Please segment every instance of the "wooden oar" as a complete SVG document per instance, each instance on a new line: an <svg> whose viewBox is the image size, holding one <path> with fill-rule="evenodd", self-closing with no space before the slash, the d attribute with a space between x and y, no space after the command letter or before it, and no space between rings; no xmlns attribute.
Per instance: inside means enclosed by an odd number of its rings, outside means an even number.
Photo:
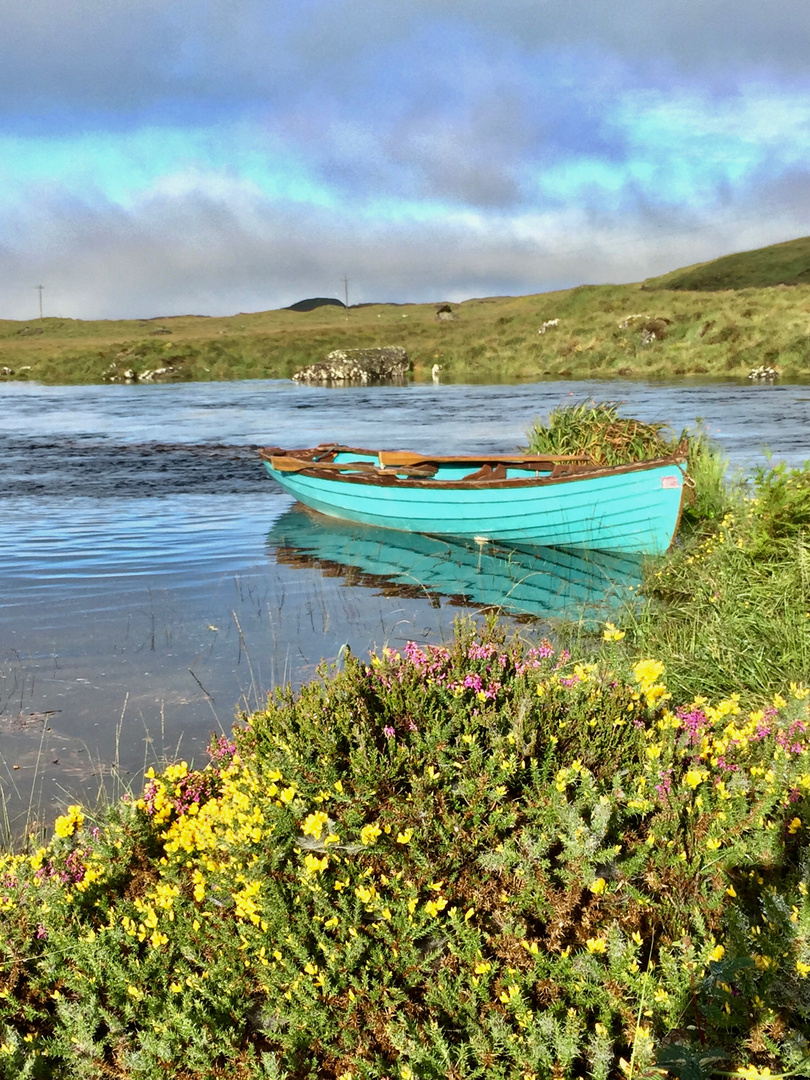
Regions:
<svg viewBox="0 0 810 1080"><path fill-rule="evenodd" d="M370 462L346 462L342 463L315 461L285 456L271 456L267 459L275 471L288 472L295 472L310 469L341 471L349 470L356 471L378 471L378 467Z"/></svg>
<svg viewBox="0 0 810 1080"><path fill-rule="evenodd" d="M264 460L268 460L272 468L280 472L298 472L311 469L339 472L350 471L380 475L381 469L372 462L346 462L338 463L334 462L312 461L285 456L267 456ZM429 477L435 474L436 469L426 462L423 467L416 466L412 467L403 466L391 471L418 477Z"/></svg>
<svg viewBox="0 0 810 1080"><path fill-rule="evenodd" d="M518 466L524 465L531 468L552 467L556 464L592 466L596 464L590 456L585 454L552 456L548 455L514 454L491 454L485 453L474 455L438 455L434 456L407 451L379 451L378 456L380 465L387 468L401 465L414 466L421 464L450 464L456 462L461 464L498 462Z"/></svg>

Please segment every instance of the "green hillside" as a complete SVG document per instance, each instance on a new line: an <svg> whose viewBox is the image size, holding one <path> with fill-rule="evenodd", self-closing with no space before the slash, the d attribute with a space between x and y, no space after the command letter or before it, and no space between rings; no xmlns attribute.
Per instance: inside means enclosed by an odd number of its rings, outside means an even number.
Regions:
<svg viewBox="0 0 810 1080"><path fill-rule="evenodd" d="M675 270L644 282L643 288L697 291L710 291L752 288L764 288L782 285L810 284L810 237L804 237L758 249L724 256L714 260Z"/></svg>

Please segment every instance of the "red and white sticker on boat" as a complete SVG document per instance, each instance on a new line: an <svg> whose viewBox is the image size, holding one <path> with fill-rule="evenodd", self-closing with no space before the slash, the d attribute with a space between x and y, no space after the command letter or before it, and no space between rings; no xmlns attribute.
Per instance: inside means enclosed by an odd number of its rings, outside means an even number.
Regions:
<svg viewBox="0 0 810 1080"><path fill-rule="evenodd" d="M681 479L677 476L664 476L661 480L661 484L662 488L668 489L681 488Z"/></svg>

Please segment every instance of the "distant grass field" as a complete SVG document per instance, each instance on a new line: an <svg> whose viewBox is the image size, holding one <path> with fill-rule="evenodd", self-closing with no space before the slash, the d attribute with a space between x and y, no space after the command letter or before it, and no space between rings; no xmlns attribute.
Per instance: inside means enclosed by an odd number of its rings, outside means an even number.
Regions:
<svg viewBox="0 0 810 1080"><path fill-rule="evenodd" d="M810 238L718 260L639 284L592 286L530 296L472 299L454 306L454 321L437 321L435 304L380 304L347 309L330 306L307 312L278 310L216 318L185 316L136 321L84 321L60 318L27 321L0 320L0 379L33 379L48 383L95 383L166 368L156 381L286 378L335 348L404 345L413 363L415 380L428 380L434 363L440 365L443 382L508 382L568 378L666 378L690 376L745 378L752 369L768 365L792 381L810 378L810 275L800 268L810 264ZM760 285L741 288L733 284L757 275ZM704 281L703 291L692 291L683 281ZM783 287L787 279L807 282ZM558 321L540 334L544 323Z"/></svg>

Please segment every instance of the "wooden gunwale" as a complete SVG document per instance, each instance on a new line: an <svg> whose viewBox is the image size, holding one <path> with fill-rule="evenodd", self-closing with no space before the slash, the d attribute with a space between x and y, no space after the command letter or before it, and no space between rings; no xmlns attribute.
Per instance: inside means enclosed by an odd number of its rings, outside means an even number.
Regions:
<svg viewBox="0 0 810 1080"><path fill-rule="evenodd" d="M319 465L340 470L353 465L400 472L406 467L459 463L467 464L482 463L501 463L529 467L564 465L590 467L596 464L588 454L555 455L541 454L504 454L500 453L484 454L439 455L421 454L409 451L388 451L329 444L313 448L294 450L287 450L276 447L267 447L259 450L259 455L263 460L271 462L273 458L287 459L298 464ZM380 466L375 466L373 462L337 463L332 460L336 453L365 455L377 457Z"/></svg>
<svg viewBox="0 0 810 1080"><path fill-rule="evenodd" d="M540 463L563 466L558 475L534 476L523 478L468 480L437 480L417 475L402 476L397 474L408 470L394 466L381 469L368 461L369 470L343 471L348 463L337 464L329 462L321 463L315 458L309 466L302 454L315 453L324 448L302 451L281 451L277 448L266 448L259 451L260 456L271 464L274 457L297 458L305 466L295 470L297 474L338 483L426 490L505 490L551 486L582 480L645 471L670 465L685 471L686 453L617 466L584 465L581 456L569 455L560 457L523 455L481 455L425 456L417 459L420 463L431 464L460 462L466 464L497 462L539 467ZM378 451L341 446L333 449L340 452L376 455Z"/></svg>

